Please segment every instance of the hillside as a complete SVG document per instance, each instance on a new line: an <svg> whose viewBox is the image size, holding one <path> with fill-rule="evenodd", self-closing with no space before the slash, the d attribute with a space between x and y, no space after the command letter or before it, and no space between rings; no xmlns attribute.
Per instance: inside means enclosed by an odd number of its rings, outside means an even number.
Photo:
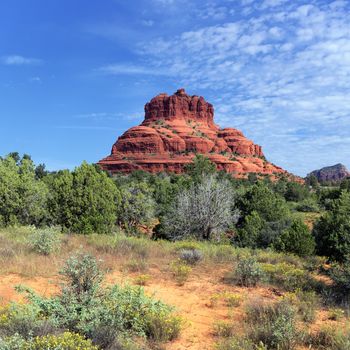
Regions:
<svg viewBox="0 0 350 350"><path fill-rule="evenodd" d="M189 96L184 89L180 89L173 95L169 96L164 93L158 95L145 105L145 117L141 125L133 127L126 131L114 144L110 155L97 163L104 169L112 173L124 172L129 173L135 170L145 170L153 173L162 172L169 172L182 173L186 165L191 163L196 154L203 154L215 164L218 170L223 170L238 178L245 177L250 173L278 176L283 174L289 176L285 170L267 161L261 147L245 137L241 131L233 128L219 128L214 121L214 107L202 97L196 96Z"/></svg>
<svg viewBox="0 0 350 350"><path fill-rule="evenodd" d="M312 171L308 176L308 177L312 176L312 175L316 177L319 182L338 182L348 177L350 177L350 173L346 167L342 164L336 164L336 165L324 167L320 169Z"/></svg>

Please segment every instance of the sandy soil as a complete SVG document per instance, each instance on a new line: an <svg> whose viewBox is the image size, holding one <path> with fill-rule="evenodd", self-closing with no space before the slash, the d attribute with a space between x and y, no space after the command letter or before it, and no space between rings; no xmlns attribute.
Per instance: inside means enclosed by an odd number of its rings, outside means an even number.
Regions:
<svg viewBox="0 0 350 350"><path fill-rule="evenodd" d="M170 272L164 268L152 267L147 272L151 277L145 288L146 293L171 305L175 306L176 310L185 320L185 326L179 338L175 341L165 345L166 350L206 350L213 349L213 345L217 339L213 333L213 323L220 320L232 320L239 330L244 314L244 305L246 301L257 299L274 300L278 298L279 291L269 288L241 288L227 285L223 283L222 278L225 273L225 268L203 266L194 268L188 281L182 286L177 285L172 279ZM14 289L15 285L22 284L32 288L42 295L49 296L59 291L58 276L46 277L25 278L15 274L0 275L0 304L6 304L11 301L18 301L24 299ZM225 292L238 293L242 295L244 300L241 306L230 309L221 298L214 306L210 303L211 296ZM106 284L123 283L132 283L138 273L127 273L121 269L109 273L106 278ZM331 321L327 321L327 313L320 311L313 327L319 327Z"/></svg>

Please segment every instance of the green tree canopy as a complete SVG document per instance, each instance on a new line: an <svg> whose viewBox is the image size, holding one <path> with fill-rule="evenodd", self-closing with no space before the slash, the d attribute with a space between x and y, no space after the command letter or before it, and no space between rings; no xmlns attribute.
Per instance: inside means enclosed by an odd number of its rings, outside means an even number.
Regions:
<svg viewBox="0 0 350 350"><path fill-rule="evenodd" d="M123 227L128 230L132 230L136 229L140 225L149 224L152 218L154 218L155 202L154 204L152 189L147 183L143 182L131 182L120 187L121 195L121 204L118 211L118 223Z"/></svg>
<svg viewBox="0 0 350 350"><path fill-rule="evenodd" d="M15 155L10 155L0 160L0 223L5 226L18 223L25 225L41 225L46 222L47 214L47 204L48 190L46 184L41 181L37 181L35 175L35 167L30 157L24 157L19 160L16 153Z"/></svg>
<svg viewBox="0 0 350 350"><path fill-rule="evenodd" d="M339 199L333 200L330 210L319 219L315 225L313 231L317 245L317 254L324 255L330 258L341 262L345 261L350 255L350 193L346 191L342 191Z"/></svg>
<svg viewBox="0 0 350 350"><path fill-rule="evenodd" d="M315 250L315 240L306 224L305 224L300 220L296 219L292 222L291 226L284 230L280 236L276 239L273 245L276 250L292 253L301 256L308 256L313 254Z"/></svg>
<svg viewBox="0 0 350 350"><path fill-rule="evenodd" d="M102 233L106 233L110 232L116 222L117 216L117 212L121 199L120 192L114 183L112 179L108 177L106 173L102 171L94 165L90 165L83 161L81 166L77 167L72 173L67 170L61 171L49 178L50 193L49 208L53 222L75 232L88 234L93 232Z"/></svg>

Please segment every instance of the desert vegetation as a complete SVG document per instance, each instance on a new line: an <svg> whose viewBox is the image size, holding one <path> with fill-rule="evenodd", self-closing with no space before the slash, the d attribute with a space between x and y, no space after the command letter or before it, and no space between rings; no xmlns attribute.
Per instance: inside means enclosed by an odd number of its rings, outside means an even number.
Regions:
<svg viewBox="0 0 350 350"><path fill-rule="evenodd" d="M84 163L72 171L47 172L43 165L36 166L29 157L13 153L0 159L0 273L4 282L0 283L0 349L38 350L85 349L216 349L220 350L251 349L330 349L341 350L350 348L350 331L348 327L350 284L349 258L350 250L350 181L345 179L341 184L320 184L312 177L305 183L291 182L282 177L272 181L269 177L250 176L246 179L235 179L226 173L220 172L204 157L198 156L183 175L153 174L138 171L130 174L111 177L94 165Z"/></svg>

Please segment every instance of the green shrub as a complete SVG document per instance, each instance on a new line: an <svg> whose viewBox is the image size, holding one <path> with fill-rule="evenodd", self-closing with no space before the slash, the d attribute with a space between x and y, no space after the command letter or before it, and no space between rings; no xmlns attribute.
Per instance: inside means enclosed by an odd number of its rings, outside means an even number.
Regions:
<svg viewBox="0 0 350 350"><path fill-rule="evenodd" d="M36 179L35 174L35 167L33 162L28 155L24 155L21 160L18 154L12 153L4 158L0 157L0 226L9 226L17 224L41 226L46 223L48 215L47 210L48 189L44 181Z"/></svg>
<svg viewBox="0 0 350 350"><path fill-rule="evenodd" d="M159 301L153 299L145 295L144 290L140 287L127 286L123 288L114 285L108 292L103 302L102 310L106 313L101 315L104 324L108 325L117 329L130 331L135 334L142 336L146 336L151 339L159 341L165 341L175 339L179 333L182 323L181 318L173 314L173 308Z"/></svg>
<svg viewBox="0 0 350 350"><path fill-rule="evenodd" d="M14 303L0 309L0 336L7 337L17 334L25 339L35 336L45 335L51 332L56 332L57 328L52 321L46 319L40 315L41 309L35 305L29 304L18 304Z"/></svg>
<svg viewBox="0 0 350 350"><path fill-rule="evenodd" d="M221 337L225 337L227 338L232 336L234 332L233 326L232 324L225 321L219 320L221 321L216 321L213 326L213 332L215 336Z"/></svg>
<svg viewBox="0 0 350 350"><path fill-rule="evenodd" d="M148 338L156 342L162 342L171 341L177 338L181 330L183 322L181 317L170 315L167 311L162 314L157 312L151 315L150 316L147 321L147 332L146 334Z"/></svg>
<svg viewBox="0 0 350 350"><path fill-rule="evenodd" d="M340 262L344 262L350 254L350 193L343 191L338 199L333 200L330 210L319 219L316 223L313 230L317 245L317 253L320 255L326 256L332 259Z"/></svg>
<svg viewBox="0 0 350 350"><path fill-rule="evenodd" d="M305 322L313 322L315 319L317 307L319 306L320 301L318 296L315 292L311 291L304 291L298 290L292 293L288 293L284 296L284 300L292 305L296 307L297 311L301 318Z"/></svg>
<svg viewBox="0 0 350 350"><path fill-rule="evenodd" d="M286 263L269 264L265 263L266 264L261 264L262 269L267 277L268 281L278 287L282 287L288 291L294 291L298 289L308 289L312 288L313 284L312 278L308 272L302 269L297 268L293 265Z"/></svg>
<svg viewBox="0 0 350 350"><path fill-rule="evenodd" d="M228 275L228 280L233 283L242 286L249 287L256 286L258 282L262 280L264 276L263 270L262 270L260 265L254 257L243 257L237 264L233 272Z"/></svg>
<svg viewBox="0 0 350 350"><path fill-rule="evenodd" d="M317 212L319 211L319 207L315 199L308 198L310 199L306 199L301 202L296 206L296 210L300 212Z"/></svg>
<svg viewBox="0 0 350 350"><path fill-rule="evenodd" d="M299 202L304 200L308 197L309 193L309 191L305 185L300 184L296 182L288 182L286 186L286 191L284 195L286 200L288 201L292 201Z"/></svg>
<svg viewBox="0 0 350 350"><path fill-rule="evenodd" d="M147 285L148 281L151 279L151 276L147 274L143 274L138 276L135 278L135 283L140 286L144 286Z"/></svg>
<svg viewBox="0 0 350 350"><path fill-rule="evenodd" d="M184 264L181 260L177 260L171 263L171 270L176 281L179 285L185 285L183 284L187 281L192 270L193 269L186 264Z"/></svg>
<svg viewBox="0 0 350 350"><path fill-rule="evenodd" d="M0 349L3 350L75 350L79 349L84 350L98 350L98 347L92 344L91 340L86 340L81 335L68 332L58 335L49 335L40 337L36 337L26 341L23 339L17 336L10 337L3 340L0 339Z"/></svg>
<svg viewBox="0 0 350 350"><path fill-rule="evenodd" d="M20 335L16 334L14 335L9 337L1 338L1 335L0 338L0 349L3 350L23 350L26 345L26 340L21 337Z"/></svg>
<svg viewBox="0 0 350 350"><path fill-rule="evenodd" d="M39 296L30 290L24 288L20 289L27 292L27 298L29 302L26 307L30 307L30 323L26 321L26 326L42 320L53 323L58 329L64 329L81 334L107 348L119 342L120 334L127 333L143 337L156 341L165 341L174 339L179 333L182 323L181 319L173 313L173 308L161 302L147 296L142 288L129 286L123 287L116 285L112 288L104 289L101 285L103 274L97 262L92 256L85 254L78 254L69 258L61 272L65 280L62 286L61 293L54 297L46 299ZM25 328L24 337L32 332L33 326ZM13 328L9 335L18 334L17 328Z"/></svg>
<svg viewBox="0 0 350 350"><path fill-rule="evenodd" d="M328 272L329 273L329 277L331 278L333 282L333 286L337 294L338 294L342 297L349 298L350 296L350 261L348 261L342 264L335 263L331 265L331 267Z"/></svg>
<svg viewBox="0 0 350 350"><path fill-rule="evenodd" d="M296 312L295 307L284 301L273 304L257 303L256 302L248 305L247 312L247 337L252 340L255 344L264 344L268 349L289 350L294 349L300 340L300 336L296 326Z"/></svg>
<svg viewBox="0 0 350 350"><path fill-rule="evenodd" d="M350 349L350 329L343 330L338 327L325 326L315 334L311 335L309 342L311 346L315 346L317 349L324 350L346 350Z"/></svg>
<svg viewBox="0 0 350 350"><path fill-rule="evenodd" d="M315 240L307 226L300 220L294 220L289 228L282 231L281 235L276 238L273 244L274 248L277 250L285 252L293 253L300 256L309 256L313 254L315 249Z"/></svg>
<svg viewBox="0 0 350 350"><path fill-rule="evenodd" d="M230 339L226 339L222 340L215 345L215 350L268 350L266 346L263 345L265 344L259 344L257 345L253 343L250 339L242 338L228 338Z"/></svg>
<svg viewBox="0 0 350 350"><path fill-rule="evenodd" d="M337 308L330 308L329 310L329 314L328 318L331 320L337 321L344 317L345 315L345 313L343 309Z"/></svg>
<svg viewBox="0 0 350 350"><path fill-rule="evenodd" d="M190 265L195 265L202 260L203 256L203 254L200 250L196 249L182 249L180 252L180 259L186 263Z"/></svg>
<svg viewBox="0 0 350 350"><path fill-rule="evenodd" d="M243 297L241 294L235 293L234 293L227 292L223 294L224 299L227 305L227 306L232 307L237 307L242 303Z"/></svg>
<svg viewBox="0 0 350 350"><path fill-rule="evenodd" d="M56 230L51 228L36 230L29 238L29 243L32 249L37 253L44 255L49 255L58 251L60 247L61 243L61 237L60 233Z"/></svg>
<svg viewBox="0 0 350 350"><path fill-rule="evenodd" d="M143 272L147 271L148 267L147 261L144 259L136 259L134 258L130 260L122 267L126 268L124 269L130 272Z"/></svg>
<svg viewBox="0 0 350 350"><path fill-rule="evenodd" d="M75 350L81 348L85 350L98 350L98 348L92 345L91 340L86 340L81 335L68 332L66 332L58 336L54 335L50 335L42 337L37 337L32 341L28 344L29 346L23 350L59 350L63 348L66 350Z"/></svg>
<svg viewBox="0 0 350 350"><path fill-rule="evenodd" d="M154 217L155 204L152 195L152 190L146 182L131 182L120 187L121 195L121 204L118 213L118 224L131 233L136 233L138 225L148 225Z"/></svg>
<svg viewBox="0 0 350 350"><path fill-rule="evenodd" d="M121 194L111 178L97 166L84 162L72 172L65 170L49 175L46 181L48 184L50 192L48 203L52 223L63 227L74 232L86 234L97 233L110 233L115 225L121 200Z"/></svg>

